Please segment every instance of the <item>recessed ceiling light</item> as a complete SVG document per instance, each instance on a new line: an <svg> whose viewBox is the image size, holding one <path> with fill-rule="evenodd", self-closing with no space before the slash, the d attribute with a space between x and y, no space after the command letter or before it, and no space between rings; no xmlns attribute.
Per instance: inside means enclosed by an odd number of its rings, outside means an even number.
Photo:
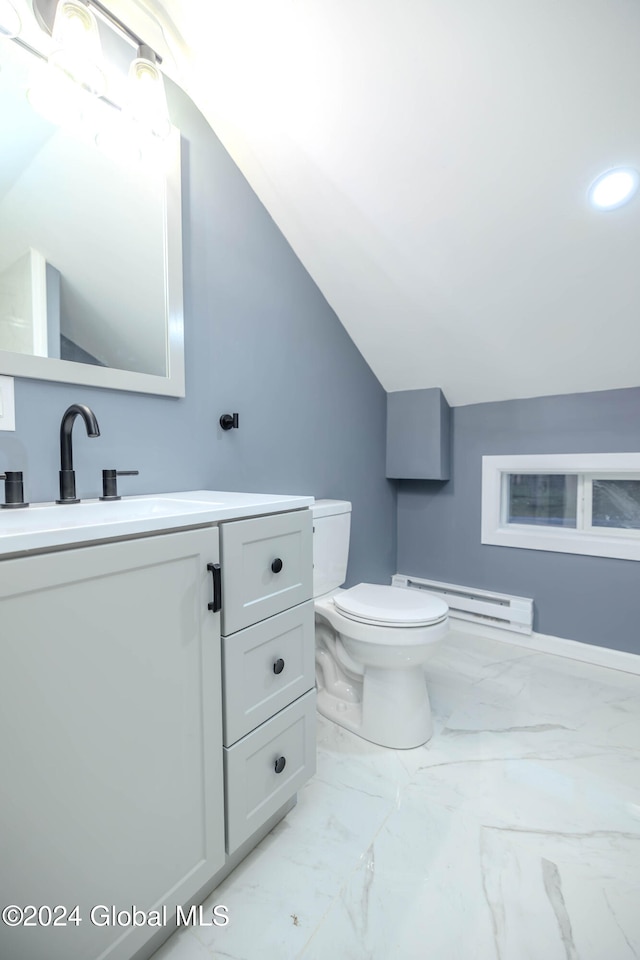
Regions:
<svg viewBox="0 0 640 960"><path fill-rule="evenodd" d="M599 176L592 184L589 190L589 198L592 205L601 210L608 210L616 208L627 202L637 190L640 180L638 172L632 168L616 168L607 171Z"/></svg>

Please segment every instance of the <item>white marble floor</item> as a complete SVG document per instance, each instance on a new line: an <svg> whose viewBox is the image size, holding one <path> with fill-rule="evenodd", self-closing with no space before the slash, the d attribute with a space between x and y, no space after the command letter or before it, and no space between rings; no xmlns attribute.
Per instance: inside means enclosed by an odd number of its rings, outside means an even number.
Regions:
<svg viewBox="0 0 640 960"><path fill-rule="evenodd" d="M226 904L231 922L225 927L183 928L162 947L153 960L294 960L628 960L640 957L640 677L549 655L468 634L452 634L428 669L436 732L428 745L408 752L375 747L319 717L317 774L299 795L298 805L206 901L208 916L213 904Z"/></svg>

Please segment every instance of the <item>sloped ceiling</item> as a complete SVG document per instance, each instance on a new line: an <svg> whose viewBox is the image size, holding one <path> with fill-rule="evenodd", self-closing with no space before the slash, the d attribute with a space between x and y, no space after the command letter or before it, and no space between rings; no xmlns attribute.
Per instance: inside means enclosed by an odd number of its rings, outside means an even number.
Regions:
<svg viewBox="0 0 640 960"><path fill-rule="evenodd" d="M629 205L603 214L589 208L585 194L598 173L622 163L640 168L640 1L630 0L269 0L120 0L123 18L145 10L163 32L169 55L167 65L201 109L316 282L387 391L440 386L452 404L632 386L640 384L640 193Z"/></svg>

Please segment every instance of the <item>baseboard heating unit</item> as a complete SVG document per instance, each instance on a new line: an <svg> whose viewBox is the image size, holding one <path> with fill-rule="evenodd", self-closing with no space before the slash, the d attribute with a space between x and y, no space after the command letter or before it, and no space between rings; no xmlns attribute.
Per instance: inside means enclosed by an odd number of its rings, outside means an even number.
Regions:
<svg viewBox="0 0 640 960"><path fill-rule="evenodd" d="M531 634L533 621L533 599L506 595L450 584L397 574L392 577L392 585L406 588L422 590L442 599L448 604L451 617L525 634Z"/></svg>

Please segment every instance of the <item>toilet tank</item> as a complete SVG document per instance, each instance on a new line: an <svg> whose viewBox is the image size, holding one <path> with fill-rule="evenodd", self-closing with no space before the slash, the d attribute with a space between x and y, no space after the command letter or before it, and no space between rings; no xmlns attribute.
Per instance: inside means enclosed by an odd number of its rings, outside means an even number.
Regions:
<svg viewBox="0 0 640 960"><path fill-rule="evenodd" d="M350 532L351 503L347 501L333 500L316 500L312 507L313 521L313 597L319 597L336 590L345 582L347 568Z"/></svg>

